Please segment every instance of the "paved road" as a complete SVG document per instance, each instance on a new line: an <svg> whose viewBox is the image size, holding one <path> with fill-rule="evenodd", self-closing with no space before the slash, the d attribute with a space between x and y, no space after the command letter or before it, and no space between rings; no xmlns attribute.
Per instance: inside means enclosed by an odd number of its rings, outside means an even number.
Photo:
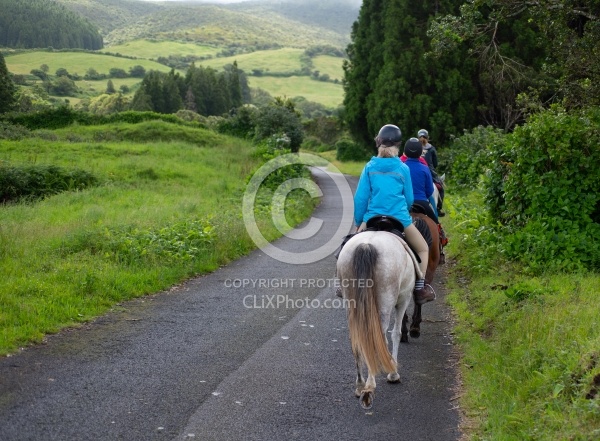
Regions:
<svg viewBox="0 0 600 441"><path fill-rule="evenodd" d="M421 337L401 346L399 360L402 383L391 385L380 375L373 409L366 413L352 394L355 371L348 338L345 311L327 303L334 298L333 288L322 285L333 276L335 259L330 256L318 262L304 265L284 264L258 251L219 270L188 282L169 291L125 303L120 308L81 328L51 336L46 343L0 360L0 439L4 441L37 440L296 440L313 439L336 440L459 440L459 412L454 401L457 385L449 312L444 303L443 270L437 281L438 300L425 306ZM318 236L301 241L283 237L276 245L292 250L316 249L339 226L340 198L332 179L315 169L324 200L312 216L325 222ZM239 287L243 282L258 285Z"/></svg>

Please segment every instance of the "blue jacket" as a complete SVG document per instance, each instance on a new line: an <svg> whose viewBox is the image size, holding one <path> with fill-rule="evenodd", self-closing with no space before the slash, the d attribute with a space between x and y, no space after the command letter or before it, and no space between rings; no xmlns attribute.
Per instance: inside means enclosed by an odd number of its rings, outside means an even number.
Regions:
<svg viewBox="0 0 600 441"><path fill-rule="evenodd" d="M386 215L395 217L403 224L405 228L412 224L412 220L408 210L414 201L413 191L409 168L396 157L392 158L386 158L372 157L362 171L354 199L354 218L357 226L376 215Z"/></svg>
<svg viewBox="0 0 600 441"><path fill-rule="evenodd" d="M410 174L413 188L414 200L427 201L434 192L432 176L429 168L420 162L419 159L412 158L408 158L405 163L410 170Z"/></svg>

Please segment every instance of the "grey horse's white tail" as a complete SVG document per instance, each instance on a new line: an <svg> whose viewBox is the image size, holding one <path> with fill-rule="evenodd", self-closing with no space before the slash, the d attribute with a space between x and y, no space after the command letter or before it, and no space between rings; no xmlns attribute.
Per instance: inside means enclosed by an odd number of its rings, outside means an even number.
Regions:
<svg viewBox="0 0 600 441"><path fill-rule="evenodd" d="M381 326L379 307L376 292L376 283L374 271L379 255L377 251L371 244L364 243L357 246L352 257L352 273L347 291L347 295L349 307L348 315L350 340L354 354L360 356L366 364L370 373L374 375L382 371L389 373L396 372L396 363L389 351L386 339Z"/></svg>

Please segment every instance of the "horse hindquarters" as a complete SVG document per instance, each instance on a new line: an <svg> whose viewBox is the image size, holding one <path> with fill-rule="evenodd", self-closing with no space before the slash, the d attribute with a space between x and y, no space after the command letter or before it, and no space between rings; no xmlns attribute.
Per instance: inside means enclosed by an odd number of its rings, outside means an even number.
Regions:
<svg viewBox="0 0 600 441"><path fill-rule="evenodd" d="M378 258L378 251L370 244L364 243L356 246L352 259L352 276L346 279L353 282L347 289L349 330L353 353L359 354L369 369L369 376L374 375L382 371L395 372L396 364L389 352L386 339L382 330L374 273Z"/></svg>

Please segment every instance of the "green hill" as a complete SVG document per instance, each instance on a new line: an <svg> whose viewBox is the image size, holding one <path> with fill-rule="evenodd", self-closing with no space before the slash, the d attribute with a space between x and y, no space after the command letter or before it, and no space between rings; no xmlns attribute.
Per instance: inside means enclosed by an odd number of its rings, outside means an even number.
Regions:
<svg viewBox="0 0 600 441"><path fill-rule="evenodd" d="M252 48L283 47L297 47L304 48L316 45L329 45L344 49L349 42L351 27L358 14L357 0L334 0L320 3L315 0L273 1L264 0L221 5L191 2L153 2L134 0L55 0L71 10L81 14L100 29L106 45L112 46L139 39L174 40L224 47Z"/></svg>
<svg viewBox="0 0 600 441"><path fill-rule="evenodd" d="M347 45L350 33L343 35L331 30L294 21L284 17L274 12L264 11L260 16L228 9L218 5L206 5L180 4L177 6L167 7L159 12L147 15L136 22L115 30L105 36L106 45L117 44L134 39L147 38L179 40L220 46L265 47L285 46L290 47L306 47L326 44L338 47Z"/></svg>

